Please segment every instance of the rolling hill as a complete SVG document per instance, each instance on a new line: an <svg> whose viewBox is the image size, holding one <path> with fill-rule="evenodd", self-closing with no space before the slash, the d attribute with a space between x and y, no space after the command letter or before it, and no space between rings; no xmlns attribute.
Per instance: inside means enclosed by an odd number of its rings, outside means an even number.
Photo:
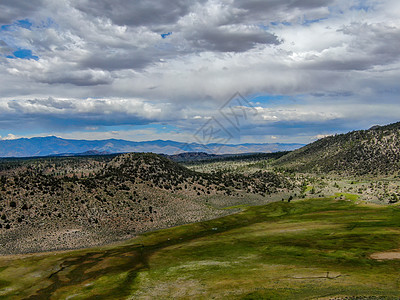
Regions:
<svg viewBox="0 0 400 300"><path fill-rule="evenodd" d="M3 159L0 165L0 246L0 254L31 252L78 248L109 243L115 241L128 239L138 234L149 230L205 220L232 213L232 211L222 208L240 203L256 204L268 202L267 195L290 187L289 182L284 178L273 173L261 171L251 176L221 173L206 174L192 171L164 157L149 153L132 153L120 155L71 157L58 157L27 159Z"/></svg>
<svg viewBox="0 0 400 300"><path fill-rule="evenodd" d="M342 174L364 175L368 174L373 175L398 173L400 165L400 122L384 126L375 126L367 130L354 131L349 133L326 137L292 152L277 160L273 165L295 171L312 172L334 172Z"/></svg>

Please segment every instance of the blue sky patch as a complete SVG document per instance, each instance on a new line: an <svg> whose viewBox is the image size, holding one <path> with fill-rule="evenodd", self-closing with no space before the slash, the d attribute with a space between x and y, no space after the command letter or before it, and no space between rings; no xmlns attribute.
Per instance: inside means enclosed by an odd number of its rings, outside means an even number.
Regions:
<svg viewBox="0 0 400 300"><path fill-rule="evenodd" d="M1 25L0 27L0 31L11 31L16 29L16 27L18 27L28 29L30 30L33 24L27 19L22 19L24 20L19 20L13 23L14 24L9 24Z"/></svg>
<svg viewBox="0 0 400 300"><path fill-rule="evenodd" d="M30 29L31 28L33 24L27 19L23 19L25 20L18 20L16 24L18 26L26 29Z"/></svg>
<svg viewBox="0 0 400 300"><path fill-rule="evenodd" d="M297 100L297 98L292 96L284 95L260 95L254 94L256 95L250 95L248 98L254 106L258 106L260 105L263 107L272 107L276 105L290 104L294 104L292 103Z"/></svg>
<svg viewBox="0 0 400 300"><path fill-rule="evenodd" d="M363 10L367 12L373 8L373 6L369 5L366 0L360 0L357 5L355 5L350 8L351 10L355 10L359 11Z"/></svg>
<svg viewBox="0 0 400 300"><path fill-rule="evenodd" d="M322 21L329 19L327 18L318 18L320 19L316 19L304 20L305 21L301 24L303 25L307 25L306 26L311 24L318 23Z"/></svg>
<svg viewBox="0 0 400 300"><path fill-rule="evenodd" d="M291 26L292 24L292 23L284 21L283 22L279 22L273 21L275 22L270 22L271 25L275 26L282 25L287 26Z"/></svg>
<svg viewBox="0 0 400 300"><path fill-rule="evenodd" d="M173 32L169 32L167 33L161 34L162 39L164 39L173 34L171 33Z"/></svg>
<svg viewBox="0 0 400 300"><path fill-rule="evenodd" d="M40 58L37 56L33 55L32 51L28 49L20 49L18 50L13 52L13 56L7 56L7 58L15 59L13 58L28 59L28 60L31 59L37 60Z"/></svg>
<svg viewBox="0 0 400 300"><path fill-rule="evenodd" d="M11 29L12 25L3 25L0 27L0 31L9 31Z"/></svg>

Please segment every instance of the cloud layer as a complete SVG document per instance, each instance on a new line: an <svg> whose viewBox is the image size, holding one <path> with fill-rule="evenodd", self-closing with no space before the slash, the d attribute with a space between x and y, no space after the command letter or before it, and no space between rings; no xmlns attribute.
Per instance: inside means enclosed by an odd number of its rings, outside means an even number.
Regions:
<svg viewBox="0 0 400 300"><path fill-rule="evenodd" d="M135 130L148 133L148 139L180 135L184 139L193 139L193 132L211 118L220 118L218 109L236 92L240 92L258 112L240 121L241 130L234 134L236 141L283 141L308 142L317 136L397 121L399 115L400 45L400 3L394 0L300 0L280 1L276 0L130 1L125 0L109 1L42 0L30 2L13 0L0 2L0 134L7 137L41 135L58 133L68 137L89 135L96 128L96 137L106 131L118 132L119 137L131 138ZM227 121L228 131L234 130Z"/></svg>

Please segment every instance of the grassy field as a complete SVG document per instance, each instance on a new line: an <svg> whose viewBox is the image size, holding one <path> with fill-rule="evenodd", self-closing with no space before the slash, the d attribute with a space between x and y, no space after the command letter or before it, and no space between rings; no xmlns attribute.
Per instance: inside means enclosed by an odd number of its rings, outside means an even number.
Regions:
<svg viewBox="0 0 400 300"><path fill-rule="evenodd" d="M64 252L0 257L0 299L130 299L317 299L339 299L345 296L363 296L367 299L400 299L400 260L377 260L369 258L372 253L400 251L400 243L400 206L356 205L355 199L337 200L331 197L290 202L280 202L261 206L244 208L243 212L214 220L148 233L126 243L104 247Z"/></svg>

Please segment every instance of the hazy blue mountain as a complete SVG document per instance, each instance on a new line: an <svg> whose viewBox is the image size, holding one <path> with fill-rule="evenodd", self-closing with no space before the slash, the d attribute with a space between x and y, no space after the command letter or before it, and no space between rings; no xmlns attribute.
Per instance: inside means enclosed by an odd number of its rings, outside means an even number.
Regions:
<svg viewBox="0 0 400 300"><path fill-rule="evenodd" d="M237 145L229 144L215 144L203 145L195 143L190 144L172 141L157 140L153 141L136 142L116 139L100 140L80 140L64 139L53 136L48 137L44 137L24 138L12 140L0 140L0 157L23 157L40 156L57 155L67 153L71 154L82 153L89 151L95 151L107 153L146 152L169 154L175 154L185 152L203 152L213 154L227 154L250 153L262 152L267 153L282 151L288 151L300 148L303 144L283 144L279 143L263 144L241 144Z"/></svg>

